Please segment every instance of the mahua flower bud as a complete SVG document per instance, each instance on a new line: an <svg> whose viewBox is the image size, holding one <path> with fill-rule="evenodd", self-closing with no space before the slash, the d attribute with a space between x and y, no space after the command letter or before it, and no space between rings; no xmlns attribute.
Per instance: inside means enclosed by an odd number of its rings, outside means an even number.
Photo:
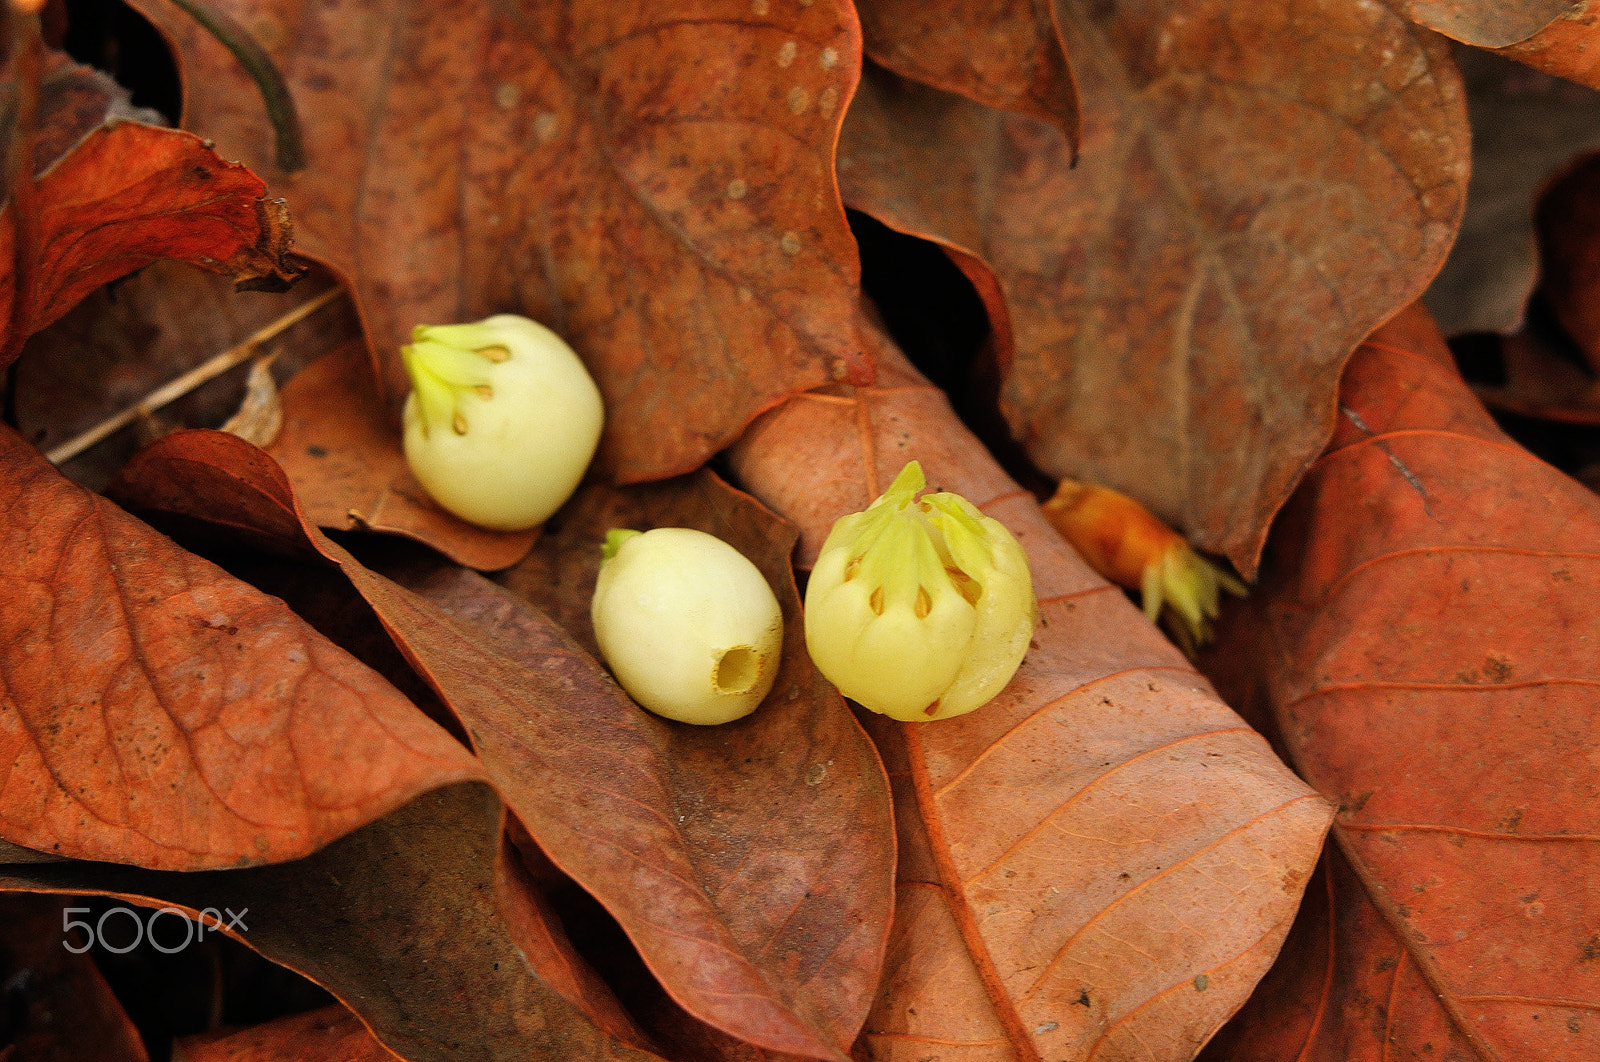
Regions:
<svg viewBox="0 0 1600 1062"><path fill-rule="evenodd" d="M923 721L965 714L989 701L1010 681L1028 649L1037 609L1026 556L1008 530L957 494L943 492L917 499L926 484L920 465L913 460L867 510L841 518L833 526L810 576L805 603L806 644L817 668L847 696L871 710L905 721Z"/></svg>

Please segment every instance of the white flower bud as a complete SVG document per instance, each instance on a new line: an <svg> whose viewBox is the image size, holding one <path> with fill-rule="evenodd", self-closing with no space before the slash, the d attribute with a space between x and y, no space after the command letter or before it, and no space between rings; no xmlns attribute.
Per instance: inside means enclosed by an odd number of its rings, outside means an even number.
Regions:
<svg viewBox="0 0 1600 1062"><path fill-rule="evenodd" d="M415 327L412 344L401 349L414 388L404 407L404 451L413 474L439 506L472 523L494 530L522 530L543 522L572 495L594 454L603 424L602 397L576 353L550 329L524 317L504 313L473 324Z"/></svg>
<svg viewBox="0 0 1600 1062"><path fill-rule="evenodd" d="M644 533L615 529L608 534L590 614L602 655L623 688L644 708L669 719L703 725L725 723L753 712L773 686L780 659L784 626L779 604L761 572L736 549L712 535L686 528L658 528Z"/></svg>
<svg viewBox="0 0 1600 1062"><path fill-rule="evenodd" d="M992 699L1011 679L1025 654L1033 632L1036 605L1025 555L1007 529L956 494L940 493L917 500L926 480L914 460L867 510L838 519L824 544L807 587L805 614L807 647L818 669L846 695L869 709L905 721L923 721L965 714Z"/></svg>

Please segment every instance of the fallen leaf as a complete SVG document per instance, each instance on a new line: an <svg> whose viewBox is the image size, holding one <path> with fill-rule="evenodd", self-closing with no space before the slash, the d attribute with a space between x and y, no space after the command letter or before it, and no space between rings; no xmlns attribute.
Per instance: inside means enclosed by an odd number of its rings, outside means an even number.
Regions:
<svg viewBox="0 0 1600 1062"><path fill-rule="evenodd" d="M1465 81L1473 134L1471 175L1461 229L1440 272L1422 297L1446 336L1470 332L1511 333L1521 324L1538 275L1532 208L1540 190L1557 170L1566 168L1579 153L1600 146L1600 96L1592 90L1534 71L1490 52L1458 47L1454 52Z"/></svg>
<svg viewBox="0 0 1600 1062"><path fill-rule="evenodd" d="M87 942L64 932L63 900L57 897L0 895L0 977L6 1008L4 1025L0 1025L0 1056L11 1062L77 1062L91 1058L99 1062L148 1062L149 1057L137 1031L87 952Z"/></svg>
<svg viewBox="0 0 1600 1062"><path fill-rule="evenodd" d="M475 0L443 5L333 3L315 8L227 0L217 5L249 25L286 75L304 126L309 169L274 178L293 207L302 249L350 280L393 413L408 389L397 351L415 324L468 320L496 312L522 312L554 327L584 356L605 397L608 416L599 461L622 480L654 478L695 468L734 437L761 408L840 373L869 373L852 334L858 275L854 247L832 177L837 130L859 69L859 32L851 6L839 0L802 4L715 0L642 10L632 3L499 6ZM176 43L185 70L185 122L263 173L273 172L268 131L257 94L231 55L170 4L137 5Z"/></svg>
<svg viewBox="0 0 1600 1062"><path fill-rule="evenodd" d="M941 393L921 380L869 323L862 323L880 372L880 386L799 396L760 419L730 455L738 480L801 526L801 557L809 562L835 518L866 507L909 458L921 461L931 489L958 491L1011 530L1029 556L1042 616L1032 650L999 698L970 715L930 724L873 723L896 789L901 854L895 924L882 987L858 1048L870 1059L911 1059L930 1053L976 1059L1188 1058L1243 1001L1275 955L1315 861L1329 817L1328 805L1299 782L1120 593L1091 572L1050 527L1032 496L1016 487L958 422Z"/></svg>
<svg viewBox="0 0 1600 1062"><path fill-rule="evenodd" d="M282 411L278 388L271 372L271 356L257 358L252 364L247 376L245 395L236 413L223 423L220 430L234 434L259 447L269 446L282 430Z"/></svg>
<svg viewBox="0 0 1600 1062"><path fill-rule="evenodd" d="M1223 638L1257 676L1253 685L1218 681L1272 714L1292 763L1319 792L1340 803L1326 892L1303 915L1308 950L1291 957L1275 991L1264 988L1230 1036L1227 1058L1329 1060L1368 1057L1511 1059L1594 1057L1600 1048L1599 893L1583 884L1600 878L1593 810L1600 788L1594 691L1600 572L1600 499L1508 441L1464 386L1432 321L1417 307L1377 331L1352 361L1343 384L1341 427L1278 521L1250 607L1225 624Z"/></svg>
<svg viewBox="0 0 1600 1062"><path fill-rule="evenodd" d="M1207 550L1226 554L1244 574L1252 572L1271 517L1327 440L1342 362L1370 329L1419 294L1444 258L1461 214L1467 175L1468 136L1462 90L1445 44L1381 5L1203 3L1164 8L1149 2L1103 5L1067 0L1057 7L1085 113L1081 162L1073 169L1064 139L1040 122L991 110L869 70L845 124L838 165L846 202L898 229L952 246L969 277L986 263L994 278L976 285L988 302L1005 379L1000 400L1012 430L1044 472L1106 484L1136 497Z"/></svg>
<svg viewBox="0 0 1600 1062"><path fill-rule="evenodd" d="M874 62L907 78L1004 110L1011 110L1055 123L1076 151L1080 122L1077 94L1051 0L955 0L937 5L910 0L866 0L858 5L866 52Z"/></svg>
<svg viewBox="0 0 1600 1062"><path fill-rule="evenodd" d="M414 577L422 597L372 572L304 522L283 472L268 458L232 436L190 431L141 452L124 472L116 491L152 509L247 527L283 542L306 542L342 568L416 668L456 712L501 793L542 850L616 917L674 998L699 1019L758 1045L807 1057L844 1058L870 1002L889 920L892 847L888 793L874 752L830 687L814 673L802 651L797 597L787 580L790 534L776 518L711 478L626 496L599 495L598 508L577 504L555 549L565 581L559 597L570 606L589 597L598 543L609 521L665 513L713 528L745 547L787 599L790 641L783 672L766 708L737 723L706 730L673 726L639 710L556 623L470 571L445 569Z"/></svg>
<svg viewBox="0 0 1600 1062"><path fill-rule="evenodd" d="M538 528L520 532L493 532L468 523L440 508L410 473L401 446L400 434L387 417L361 343L350 341L334 349L293 377L280 392L285 426L268 450L288 475L307 518L316 525L336 529L362 529L399 534L434 547L458 563L480 570L500 570L524 557L538 536Z"/></svg>
<svg viewBox="0 0 1600 1062"><path fill-rule="evenodd" d="M43 124L35 145L35 246L22 248L35 265L18 317L15 269L0 274L0 320L8 321L3 363L12 362L23 338L58 319L93 290L160 258L184 261L226 276L236 283L285 283L303 271L288 252L289 222L281 201L268 201L263 183L243 165L225 162L195 135L122 120L126 106L110 87L100 96L75 95L78 105L51 112L41 102L41 124L60 116L59 125ZM16 196L0 209L0 263L16 261ZM84 131L94 110L90 103L98 101L100 122ZM66 147L59 159L46 153Z"/></svg>
<svg viewBox="0 0 1600 1062"><path fill-rule="evenodd" d="M324 639L283 606L177 546L109 503L62 478L9 428L0 429L0 550L8 559L0 584L0 830L12 842L59 855L189 870L277 861L302 856L432 788L480 775L473 758L376 674Z"/></svg>
<svg viewBox="0 0 1600 1062"><path fill-rule="evenodd" d="M392 1062L397 1057L385 1048L349 1010L342 1006L331 1007L290 1016L242 1030L184 1038L173 1045L172 1062Z"/></svg>
<svg viewBox="0 0 1600 1062"><path fill-rule="evenodd" d="M656 1056L629 1048L593 1026L577 1009L533 975L501 912L502 891L496 882L503 810L487 786L466 783L429 793L300 861L244 870L175 873L79 862L0 867L0 890L105 895L148 906L175 906L195 917L208 908L244 918L229 934L268 958L321 984L360 1017L386 1047L408 1062L565 1062L577 1058L599 1062L661 1062Z"/></svg>

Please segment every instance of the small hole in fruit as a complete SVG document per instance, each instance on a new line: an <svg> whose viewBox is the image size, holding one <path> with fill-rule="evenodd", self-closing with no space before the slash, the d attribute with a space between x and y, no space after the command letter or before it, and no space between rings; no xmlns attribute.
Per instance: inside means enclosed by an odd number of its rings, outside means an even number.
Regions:
<svg viewBox="0 0 1600 1062"><path fill-rule="evenodd" d="M733 694L746 693L754 687L760 672L760 657L747 646L736 646L726 651L717 662L714 675L715 686L719 693Z"/></svg>

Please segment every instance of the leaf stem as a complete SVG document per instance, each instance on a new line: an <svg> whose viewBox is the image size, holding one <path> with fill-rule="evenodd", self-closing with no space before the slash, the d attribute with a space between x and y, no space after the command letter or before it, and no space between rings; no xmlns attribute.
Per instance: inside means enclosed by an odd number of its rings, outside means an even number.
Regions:
<svg viewBox="0 0 1600 1062"><path fill-rule="evenodd" d="M135 404L107 418L88 430L49 451L46 456L49 461L58 466L76 456L137 419L141 414L153 412L187 394L199 386L251 358L259 346L333 301L342 293L342 288L334 286L286 313L240 342L151 392Z"/></svg>
<svg viewBox="0 0 1600 1062"><path fill-rule="evenodd" d="M215 7L207 0L170 0L173 4L189 15L230 51L255 82L261 95L276 137L276 161L280 170L292 174L304 169L306 161L302 130L296 106L286 81L264 48L250 32L229 15Z"/></svg>

